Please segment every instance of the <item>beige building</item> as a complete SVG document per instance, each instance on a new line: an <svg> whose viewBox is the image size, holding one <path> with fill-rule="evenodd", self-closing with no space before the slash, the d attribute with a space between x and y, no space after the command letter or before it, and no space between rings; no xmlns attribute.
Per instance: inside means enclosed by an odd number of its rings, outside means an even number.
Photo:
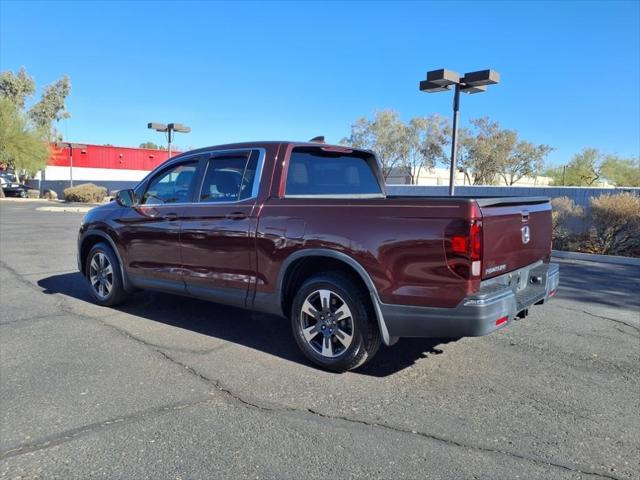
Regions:
<svg viewBox="0 0 640 480"><path fill-rule="evenodd" d="M416 183L417 185L432 186L445 186L449 185L449 169L437 167L432 169L420 169L420 173ZM531 177L525 176L511 186L519 187L550 186L552 180L550 177L542 176ZM391 184L411 184L411 176L406 169L396 169L390 175L386 183ZM456 179L456 185L460 186L469 185L469 181L462 172L457 172ZM604 180L593 185L593 187L606 188L612 186L605 180ZM504 180L500 178L496 186L506 186Z"/></svg>

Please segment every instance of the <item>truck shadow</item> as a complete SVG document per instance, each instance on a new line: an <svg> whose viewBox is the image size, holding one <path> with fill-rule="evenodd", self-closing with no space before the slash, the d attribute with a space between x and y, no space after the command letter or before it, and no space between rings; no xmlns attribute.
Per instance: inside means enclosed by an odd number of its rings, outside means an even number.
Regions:
<svg viewBox="0 0 640 480"><path fill-rule="evenodd" d="M315 368L299 351L292 336L288 320L280 317L264 314L176 295L144 291L136 293L124 304L114 308L120 312L235 343L291 361ZM402 339L392 347L381 347L376 356L367 364L352 373L378 377L389 376L413 365L419 359L443 353L437 346L448 342L441 339ZM45 294L60 294L85 302L92 302L84 278L77 272L46 277L37 282Z"/></svg>

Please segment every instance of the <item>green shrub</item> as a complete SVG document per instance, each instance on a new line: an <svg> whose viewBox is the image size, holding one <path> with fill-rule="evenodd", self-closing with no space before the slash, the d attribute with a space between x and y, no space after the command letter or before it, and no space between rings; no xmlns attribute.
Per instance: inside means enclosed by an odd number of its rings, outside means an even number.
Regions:
<svg viewBox="0 0 640 480"><path fill-rule="evenodd" d="M108 189L89 183L71 187L64 189L64 197L66 201L72 202L95 203L101 203L106 195Z"/></svg>
<svg viewBox="0 0 640 480"><path fill-rule="evenodd" d="M614 255L640 256L640 197L629 193L623 193L615 195L604 195L591 199L591 225L589 239L589 249L594 253Z"/></svg>

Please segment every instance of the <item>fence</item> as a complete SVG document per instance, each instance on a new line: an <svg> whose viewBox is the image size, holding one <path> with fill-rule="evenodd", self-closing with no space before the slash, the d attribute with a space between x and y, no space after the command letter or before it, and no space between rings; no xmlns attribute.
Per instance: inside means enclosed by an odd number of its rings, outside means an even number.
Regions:
<svg viewBox="0 0 640 480"><path fill-rule="evenodd" d="M578 205L583 207L586 211L590 209L590 199L605 194L618 194L624 192L630 192L640 196L640 188L601 188L579 187L519 187L485 186L456 186L456 195L465 196L478 196L482 197L493 196L544 196L554 198L566 196L571 199ZM448 186L391 185L387 185L387 192L392 195L442 196L448 195Z"/></svg>
<svg viewBox="0 0 640 480"><path fill-rule="evenodd" d="M64 189L69 187L69 180L43 180L39 182L38 180L28 180L27 185L31 187L40 189L42 193L46 190L53 190L58 194L59 198L63 198L63 193ZM88 183L92 183L107 188L108 192L113 192L119 190L131 188L135 187L139 182L135 181L96 180L74 180L74 186Z"/></svg>

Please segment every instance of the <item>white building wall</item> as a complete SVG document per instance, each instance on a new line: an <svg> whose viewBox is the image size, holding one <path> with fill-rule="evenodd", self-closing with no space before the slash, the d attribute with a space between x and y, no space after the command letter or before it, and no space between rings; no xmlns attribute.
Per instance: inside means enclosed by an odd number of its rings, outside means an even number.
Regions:
<svg viewBox="0 0 640 480"><path fill-rule="evenodd" d="M78 181L140 181L150 172L143 170L113 169L99 168L73 167L73 181ZM46 166L43 180L52 181L66 181L70 180L70 168L66 166Z"/></svg>

